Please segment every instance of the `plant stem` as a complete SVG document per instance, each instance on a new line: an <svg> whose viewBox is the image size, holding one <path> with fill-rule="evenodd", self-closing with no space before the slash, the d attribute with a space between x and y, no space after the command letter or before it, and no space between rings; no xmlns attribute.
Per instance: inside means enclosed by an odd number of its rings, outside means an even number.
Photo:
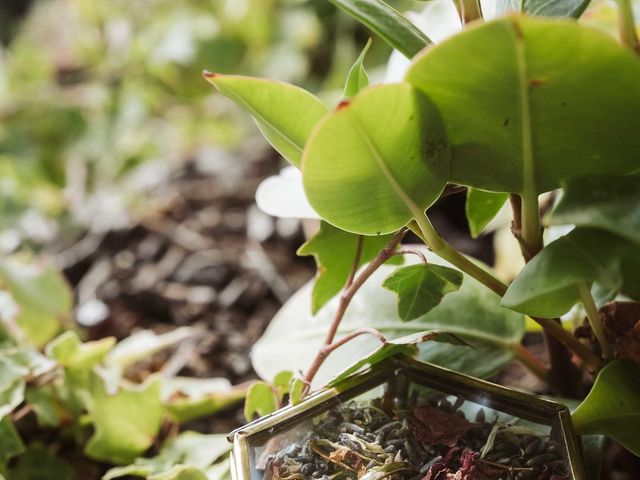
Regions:
<svg viewBox="0 0 640 480"><path fill-rule="evenodd" d="M504 295L507 289L507 285L495 277L490 273L467 258L438 235L427 216L424 214L415 219L423 239L429 248L437 255L460 269L485 285L500 296Z"/></svg>
<svg viewBox="0 0 640 480"><path fill-rule="evenodd" d="M480 0L454 0L455 5L462 23L466 25L467 24L475 20L482 19L483 17Z"/></svg>
<svg viewBox="0 0 640 480"><path fill-rule="evenodd" d="M623 43L634 50L636 53L640 54L640 42L639 42L636 28L634 15L631 0L616 0L618 5L618 25L620 38Z"/></svg>
<svg viewBox="0 0 640 480"><path fill-rule="evenodd" d="M613 356L612 350L606 338L598 310L588 285L582 282L578 287L580 294L580 299L586 312L589 323L600 345L605 360L611 359Z"/></svg>
<svg viewBox="0 0 640 480"><path fill-rule="evenodd" d="M405 228L398 232L364 269L356 277L362 246L360 243L357 251L355 260L351 272L340 297L339 304L323 345L318 352L304 378L305 385L303 396L308 392L312 381L327 357L337 347L333 347L334 340L339 326L354 295L370 276L385 262L395 254L395 250L398 245L406 233ZM372 333L370 330L362 333Z"/></svg>
<svg viewBox="0 0 640 480"><path fill-rule="evenodd" d="M507 285L468 259L439 236L426 216L422 216L415 219L416 223L408 226L415 234L419 236L434 253L482 283L502 297L506 291ZM572 335L553 319L532 317L548 334L570 349L583 360L590 370L597 371L602 363L599 357Z"/></svg>
<svg viewBox="0 0 640 480"><path fill-rule="evenodd" d="M542 381L547 382L549 381L549 370L541 361L522 345L518 343L517 347L513 351L514 357Z"/></svg>
<svg viewBox="0 0 640 480"><path fill-rule="evenodd" d="M327 356L332 352L357 337L366 334L374 336L384 345L387 341L386 337L379 331L371 327L362 327L346 335L338 340L334 342L330 345L322 347L324 351L325 356Z"/></svg>

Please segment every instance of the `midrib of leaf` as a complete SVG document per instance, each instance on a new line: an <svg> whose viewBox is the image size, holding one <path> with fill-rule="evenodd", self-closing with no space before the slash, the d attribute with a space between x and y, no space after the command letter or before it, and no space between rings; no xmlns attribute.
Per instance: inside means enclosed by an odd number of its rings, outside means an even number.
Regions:
<svg viewBox="0 0 640 480"><path fill-rule="evenodd" d="M254 116L257 121L265 125L275 132L280 136L290 145L297 151L301 153L303 152L303 147L300 146L290 138L286 134L279 130L275 127L268 121L256 110L247 102L243 98L232 91L228 89L226 95L232 98L236 102L240 104L250 112L252 116Z"/></svg>
<svg viewBox="0 0 640 480"><path fill-rule="evenodd" d="M512 24L515 37L515 49L517 69L519 85L518 84L519 91L521 120L522 164L522 193L523 199L537 199L537 194L535 182L534 158L532 138L529 88L523 34L515 19Z"/></svg>
<svg viewBox="0 0 640 480"><path fill-rule="evenodd" d="M421 210L404 190L388 168L384 160L364 130L359 121L358 116L352 113L355 128L364 144L369 151L386 180L389 182L394 192L398 197L406 206L411 214L417 219L419 219L424 216L424 211Z"/></svg>

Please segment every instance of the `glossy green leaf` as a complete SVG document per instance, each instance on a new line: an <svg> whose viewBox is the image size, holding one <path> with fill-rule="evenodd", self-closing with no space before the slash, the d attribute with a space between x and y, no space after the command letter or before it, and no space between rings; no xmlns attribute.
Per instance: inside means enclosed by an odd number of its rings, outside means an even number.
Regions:
<svg viewBox="0 0 640 480"><path fill-rule="evenodd" d="M431 43L430 39L421 31L397 11L381 0L329 0L335 5L353 17L376 33L386 42L409 58L413 57L417 53Z"/></svg>
<svg viewBox="0 0 640 480"><path fill-rule="evenodd" d="M327 111L326 106L318 99L308 92L298 87L286 83L265 79L232 75L226 75L205 73L205 78L211 83L223 94L245 109L253 116L261 131L269 143L284 157L294 165L299 167L303 149L309 135L314 127Z"/></svg>
<svg viewBox="0 0 640 480"><path fill-rule="evenodd" d="M304 390L305 384L304 380L300 378L294 378L291 382L289 394L289 400L292 405L296 405L296 404L300 403L303 398L302 394Z"/></svg>
<svg viewBox="0 0 640 480"><path fill-rule="evenodd" d="M462 338L448 332L440 331L426 331L413 334L390 341L382 345L372 353L359 360L336 376L328 385L329 387L333 386L338 382L366 368L369 368L393 356L397 355L416 356L419 352L418 344L431 341L447 343L452 345L469 347L472 346L462 339Z"/></svg>
<svg viewBox="0 0 640 480"><path fill-rule="evenodd" d="M401 320L406 321L412 320L425 314L438 305L446 294L456 291L460 288L463 280L463 274L457 270L439 265L425 264L418 264L405 267L400 267L390 274L383 282L384 287L396 293L398 297L398 314Z"/></svg>
<svg viewBox="0 0 640 480"><path fill-rule="evenodd" d="M640 456L640 437L637 433L640 429L640 365L630 360L615 360L600 371L590 393L572 415L574 425L578 434L604 434L614 438L634 454Z"/></svg>
<svg viewBox="0 0 640 480"><path fill-rule="evenodd" d="M355 95L369 85L369 78L364 66L364 59L371 45L371 39L369 39L362 51L352 66L348 74L344 90L344 97L349 98Z"/></svg>
<svg viewBox="0 0 640 480"><path fill-rule="evenodd" d="M579 18L586 9L591 0L497 0L496 9L496 14L499 15L512 12L522 12L534 16L546 16L569 17Z"/></svg>
<svg viewBox="0 0 640 480"><path fill-rule="evenodd" d="M0 468L10 459L15 456L21 454L26 450L23 442L15 428L12 421L7 417L0 419Z"/></svg>
<svg viewBox="0 0 640 480"><path fill-rule="evenodd" d="M163 409L161 401L161 383L159 378L151 378L143 385L135 387L123 387L113 395L107 392L103 381L98 375L92 375L91 384L89 409L90 417L94 425L95 433L86 446L85 453L92 458L119 464L130 463L152 445L159 430L163 419Z"/></svg>
<svg viewBox="0 0 640 480"><path fill-rule="evenodd" d="M277 410L278 406L278 400L272 386L265 382L255 382L250 387L247 393L244 409L244 415L248 422L249 421L253 420L255 416L261 417L269 414Z"/></svg>
<svg viewBox="0 0 640 480"><path fill-rule="evenodd" d="M282 399L284 395L288 393L290 388L290 385L293 379L293 372L289 370L283 370L277 374L274 378L273 383L273 388L275 389L276 395L278 399Z"/></svg>
<svg viewBox="0 0 640 480"><path fill-rule="evenodd" d="M209 435L192 432L184 432L163 447L157 456L150 458L138 458L133 465L113 468L106 473L102 480L110 480L127 476L139 476L154 480L198 480L208 478L202 473L219 459L229 452L231 446L224 435L217 434Z"/></svg>
<svg viewBox="0 0 640 480"><path fill-rule="evenodd" d="M228 380L221 378L209 378L205 379L184 377L174 377L170 379L165 379L163 383L163 402L166 409L177 422L182 423L213 414L238 404L244 399L246 391L244 388L233 388Z"/></svg>
<svg viewBox="0 0 640 480"><path fill-rule="evenodd" d="M17 465L11 472L9 478L13 480L75 480L75 473L72 466L58 457L46 447L42 445L35 444L29 447L25 453L19 457Z"/></svg>
<svg viewBox="0 0 640 480"><path fill-rule="evenodd" d="M528 197L557 188L564 181L577 175L626 174L638 170L637 152L640 148L640 63L635 54L602 32L565 20L510 16L468 29L427 50L414 62L407 75L406 80L430 96L441 111L452 148L451 182L491 191L520 193ZM605 111L607 122L601 121Z"/></svg>
<svg viewBox="0 0 640 480"><path fill-rule="evenodd" d="M502 193L490 192L473 188L468 188L465 209L471 235L473 238L477 238L489 223L498 213L509 197L509 193Z"/></svg>
<svg viewBox="0 0 640 480"><path fill-rule="evenodd" d="M72 295L70 287L60 272L47 265L38 265L28 264L15 259L8 258L0 261L0 286L9 291L14 300L19 307L19 312L15 321L29 340L37 347L42 347L60 331L63 321L70 316L72 305Z"/></svg>
<svg viewBox="0 0 640 480"><path fill-rule="evenodd" d="M420 345L420 359L479 377L486 377L494 374L512 358L524 332L524 317L501 307L497 296L478 282L466 275L459 291L446 295L440 304L425 315L409 323L398 319L396 295L381 286L384 278L393 272L396 267L383 265L364 284L352 300L338 331L337 339L365 326L376 328L389 340L430 330L446 331L456 334L471 344L473 349L436 342L430 342ZM321 346L335 314L338 302L335 298L314 316L309 312L312 284L308 283L287 302L274 318L261 339L254 345L251 356L254 369L264 379L271 379L279 371L295 365L303 371L307 369ZM362 335L331 353L319 371L313 386L319 387L353 363L354 359L365 357L380 346L379 340L369 335ZM426 252L428 261L433 264L444 264L434 255ZM412 254L404 257L407 265L418 262Z"/></svg>
<svg viewBox="0 0 640 480"><path fill-rule="evenodd" d="M311 309L314 314L342 290L351 271L352 270L360 236L337 228L325 222L321 222L319 232L299 248L297 254L301 256L312 255L316 258L317 272L313 289ZM382 248L387 244L391 237L390 235L363 237L362 250L358 267L373 259Z"/></svg>
<svg viewBox="0 0 640 480"><path fill-rule="evenodd" d="M552 225L565 224L573 224L579 226L601 229L618 235L640 244L640 176L593 176L591 177L578 177L568 182L564 187L564 194L548 218L547 223Z"/></svg>
<svg viewBox="0 0 640 480"><path fill-rule="evenodd" d="M526 265L512 283L502 300L502 305L510 309L534 316L547 317L557 317L567 312L579 299L578 285L583 284L590 286L593 282L597 282L601 288L611 292L619 291L623 287L624 279L620 260L629 252L638 247L621 238L599 230L579 228L549 244Z"/></svg>
<svg viewBox="0 0 640 480"><path fill-rule="evenodd" d="M368 88L321 121L313 132L304 151L302 168L305 191L311 204L323 219L346 231L368 235L384 234L394 232L408 223L414 217L419 216L438 198L446 183L449 169L449 149L439 114L428 98L407 84L389 84Z"/></svg>

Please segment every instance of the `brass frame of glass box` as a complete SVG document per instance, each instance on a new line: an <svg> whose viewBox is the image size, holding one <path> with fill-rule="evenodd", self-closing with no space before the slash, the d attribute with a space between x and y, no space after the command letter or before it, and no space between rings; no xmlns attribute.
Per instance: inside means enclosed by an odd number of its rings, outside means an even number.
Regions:
<svg viewBox="0 0 640 480"><path fill-rule="evenodd" d="M570 413L566 406L543 398L481 380L437 366L418 361L402 355L398 355L385 360L363 372L352 375L339 382L334 386L311 395L298 405L285 407L270 415L263 417L235 430L228 435L228 440L233 443L231 458L231 467L234 480L251 480L250 452L249 437L258 441L273 436L306 419L314 417L389 380L393 376L401 372L413 383L436 389L440 392L458 396L473 402L478 402L484 397L490 400L492 409L505 412L529 421L550 425L556 420L560 426L564 442L565 452L574 480L587 480L588 476L585 469L579 441L573 430Z"/></svg>

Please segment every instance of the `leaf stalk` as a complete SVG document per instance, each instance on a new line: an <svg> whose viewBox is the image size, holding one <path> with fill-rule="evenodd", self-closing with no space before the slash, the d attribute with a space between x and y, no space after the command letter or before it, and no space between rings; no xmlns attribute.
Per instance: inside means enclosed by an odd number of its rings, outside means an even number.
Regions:
<svg viewBox="0 0 640 480"><path fill-rule="evenodd" d="M578 287L580 294L580 300L586 312L588 321L600 345L605 360L610 360L613 356L613 352L609 343L607 340L598 310L588 285L582 282Z"/></svg>

